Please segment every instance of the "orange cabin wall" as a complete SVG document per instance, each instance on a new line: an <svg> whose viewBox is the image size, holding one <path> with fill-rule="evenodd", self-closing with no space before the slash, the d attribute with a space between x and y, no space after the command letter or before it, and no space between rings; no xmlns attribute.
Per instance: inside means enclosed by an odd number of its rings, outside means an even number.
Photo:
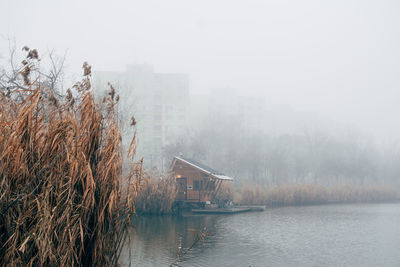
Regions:
<svg viewBox="0 0 400 267"><path fill-rule="evenodd" d="M172 170L177 177L178 174L182 178L187 177L186 192L186 200L184 197L183 191L178 189L178 193L177 200L183 200L191 202L201 202L212 201L213 194L216 188L217 183L221 182L213 178L194 167L186 163L176 160ZM200 190L194 190L194 181L198 179L200 186ZM191 185L192 189L188 189ZM179 179L180 178L176 178L178 182Z"/></svg>

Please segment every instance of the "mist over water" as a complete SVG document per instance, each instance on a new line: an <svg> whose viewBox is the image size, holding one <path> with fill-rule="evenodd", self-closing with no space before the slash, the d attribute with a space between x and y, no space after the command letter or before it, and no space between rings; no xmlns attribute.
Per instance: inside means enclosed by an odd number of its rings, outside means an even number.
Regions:
<svg viewBox="0 0 400 267"><path fill-rule="evenodd" d="M340 205L281 208L268 210L261 213L247 213L230 216L218 215L183 217L179 218L163 217L151 217L139 220L136 224L131 234L131 252L135 255L133 263L143 266L166 266L174 262L178 255L178 247L182 247L184 251L190 247L194 239L194 234L190 229L201 230L205 228L211 235L204 242L197 245L172 266L322 266L398 266L400 262L400 257L396 250L400 244L400 229L397 225L400 218L400 208L398 204L374 204L372 205ZM128 257L126 249L122 257Z"/></svg>
<svg viewBox="0 0 400 267"><path fill-rule="evenodd" d="M63 100L69 87L82 78L82 63L87 62L92 66L86 80L93 86L95 98L100 103L107 92L117 104L115 116L121 131L121 154L126 155L132 137L136 132L136 160L143 159L143 165L153 183L151 188L141 196L143 209L155 210L160 203L171 210L175 199L173 193L177 176L172 176L169 190L158 190L162 180L169 174L172 159L178 155L235 179L225 193L237 204L266 205L270 206L328 204L324 206L269 208L264 212L239 214L232 216L136 217L121 259L126 263L131 252L134 265L147 266L330 266L400 266L400 257L397 250L400 246L400 208L398 204L359 204L363 202L395 202L400 200L400 104L400 2L395 0L370 1L352 0L323 1L311 0L201 0L93 1L3 0L0 4L0 87L5 96L11 86L27 85L18 69L30 48L39 50L38 68L42 72L37 84L48 85L49 75L59 68L57 80L50 88ZM208 231L209 236L191 248L195 239L194 231ZM184 189L193 190L195 185L183 184ZM123 162L123 173L130 168ZM111 84L117 95L109 92ZM188 253L176 260L186 249Z"/></svg>

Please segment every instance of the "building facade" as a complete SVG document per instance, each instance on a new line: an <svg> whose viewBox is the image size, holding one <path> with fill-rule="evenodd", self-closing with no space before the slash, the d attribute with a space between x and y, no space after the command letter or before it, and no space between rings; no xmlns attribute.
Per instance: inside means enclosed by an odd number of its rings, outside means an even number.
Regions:
<svg viewBox="0 0 400 267"><path fill-rule="evenodd" d="M187 74L165 73L159 73L155 72L152 66L147 64L139 64L135 65L128 65L125 72L95 72L94 77L96 89L100 94L105 91L109 81L117 90L117 92L120 96L120 113L124 121L129 122L130 116L134 114L137 124L137 140L138 144L137 153L138 158L143 157L145 167L150 168L156 168L161 171L167 163L163 157L165 146L176 141L180 134L184 131L186 123L186 116L189 103L189 83Z"/></svg>

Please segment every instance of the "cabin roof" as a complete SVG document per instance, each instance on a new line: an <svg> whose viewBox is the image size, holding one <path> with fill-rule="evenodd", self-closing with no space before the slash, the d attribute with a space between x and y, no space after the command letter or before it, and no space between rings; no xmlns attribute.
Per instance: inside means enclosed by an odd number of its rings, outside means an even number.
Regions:
<svg viewBox="0 0 400 267"><path fill-rule="evenodd" d="M188 164L212 176L217 179L224 180L228 180L232 181L234 179L205 165L194 160L182 157L183 156L175 156L174 158L177 160L179 160Z"/></svg>

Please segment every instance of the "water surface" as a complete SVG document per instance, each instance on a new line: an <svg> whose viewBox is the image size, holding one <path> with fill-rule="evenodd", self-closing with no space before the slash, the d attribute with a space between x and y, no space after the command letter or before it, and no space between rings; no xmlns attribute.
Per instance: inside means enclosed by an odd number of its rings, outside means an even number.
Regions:
<svg viewBox="0 0 400 267"><path fill-rule="evenodd" d="M366 205L335 205L300 207L291 207L268 209L264 212L255 212L230 215L217 215L170 217L148 217L138 218L135 222L130 235L130 249L133 266L194 266L381 266L400 266L400 204L370 204ZM203 242L199 241L188 251L196 239L196 230L209 233ZM123 253L123 260L128 260L128 245Z"/></svg>

